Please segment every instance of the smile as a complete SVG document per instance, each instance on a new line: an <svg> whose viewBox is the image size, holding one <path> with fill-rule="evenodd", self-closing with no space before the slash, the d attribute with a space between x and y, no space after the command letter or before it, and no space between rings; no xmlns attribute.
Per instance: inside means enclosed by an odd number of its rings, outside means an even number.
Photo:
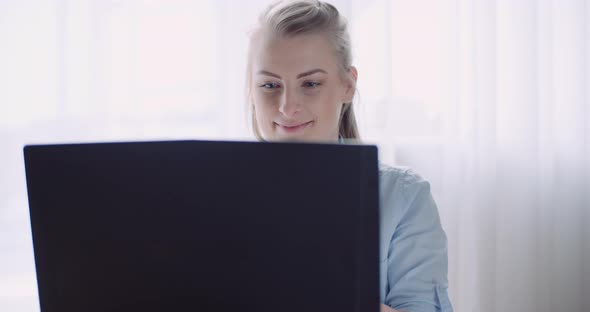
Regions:
<svg viewBox="0 0 590 312"><path fill-rule="evenodd" d="M281 130L285 132L286 133L297 133L302 131L314 121L310 121L305 123L292 125L282 125L275 122L274 124Z"/></svg>

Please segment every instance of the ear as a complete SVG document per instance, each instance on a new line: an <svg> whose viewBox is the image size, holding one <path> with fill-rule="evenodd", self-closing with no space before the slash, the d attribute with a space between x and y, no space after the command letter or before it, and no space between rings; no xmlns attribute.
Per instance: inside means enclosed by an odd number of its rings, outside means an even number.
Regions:
<svg viewBox="0 0 590 312"><path fill-rule="evenodd" d="M345 82L346 86L346 89L343 101L344 103L348 103L352 102L356 89L356 84L358 76L358 73L356 67L352 66L351 66L346 74L346 78L347 78Z"/></svg>

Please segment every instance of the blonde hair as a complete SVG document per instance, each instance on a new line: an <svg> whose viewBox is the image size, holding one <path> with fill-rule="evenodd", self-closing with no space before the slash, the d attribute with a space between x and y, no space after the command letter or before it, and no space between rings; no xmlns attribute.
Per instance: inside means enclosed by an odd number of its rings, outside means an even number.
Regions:
<svg viewBox="0 0 590 312"><path fill-rule="evenodd" d="M246 101L248 106L247 110L250 124L257 140L264 141L257 124L254 108L251 97L251 53L254 37L263 30L269 35L281 38L289 38L297 35L322 33L327 35L335 49L342 75L349 71L352 65L352 58L350 38L347 28L347 21L333 5L322 1L314 0L303 0L295 1L283 0L272 4L259 16L257 28L251 33L250 38L246 76ZM353 108L352 102L349 103L343 103L339 124L339 138L361 140Z"/></svg>

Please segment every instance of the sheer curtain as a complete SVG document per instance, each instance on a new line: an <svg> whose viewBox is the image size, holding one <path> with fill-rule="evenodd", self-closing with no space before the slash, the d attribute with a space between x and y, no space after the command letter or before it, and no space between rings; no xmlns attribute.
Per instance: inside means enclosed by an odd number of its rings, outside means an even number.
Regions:
<svg viewBox="0 0 590 312"><path fill-rule="evenodd" d="M590 4L586 1L502 0L394 1L355 2L366 15L355 16L356 41L364 42L359 50L361 105L365 110L365 132L382 147L382 160L412 166L431 181L449 240L449 276L452 299L457 311L590 311L586 296L590 294L590 127L590 23ZM371 24L375 31L362 28Z"/></svg>
<svg viewBox="0 0 590 312"><path fill-rule="evenodd" d="M412 0L344 0L332 1L350 21L355 64L359 70L357 108L364 140L379 145L382 162L410 166L430 181L449 240L449 277L451 298L457 311L590 311L587 297L590 289L590 5L586 0ZM247 30L268 0L243 1L73 0L3 0L0 4L0 230L0 311L39 311L37 298L21 145L31 143L204 138L209 139L250 139L243 114L243 91Z"/></svg>

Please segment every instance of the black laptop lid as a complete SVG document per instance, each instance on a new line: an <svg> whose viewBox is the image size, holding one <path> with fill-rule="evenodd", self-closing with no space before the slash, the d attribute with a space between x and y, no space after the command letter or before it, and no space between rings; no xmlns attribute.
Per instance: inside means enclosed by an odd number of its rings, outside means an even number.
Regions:
<svg viewBox="0 0 590 312"><path fill-rule="evenodd" d="M144 311L378 311L379 294L378 249L378 176L376 147L320 144L196 141L172 141L168 142L148 142L26 146L24 150L31 221L41 308L41 312Z"/></svg>

